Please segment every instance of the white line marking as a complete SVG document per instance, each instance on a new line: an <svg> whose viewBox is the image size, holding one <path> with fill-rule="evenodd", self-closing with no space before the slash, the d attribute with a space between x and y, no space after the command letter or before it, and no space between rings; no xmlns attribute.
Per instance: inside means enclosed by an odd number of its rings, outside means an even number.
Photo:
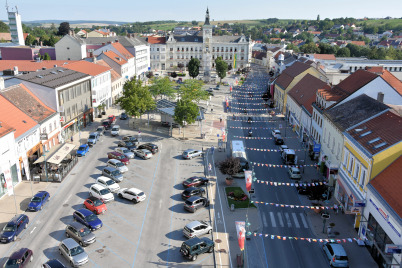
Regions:
<svg viewBox="0 0 402 268"><path fill-rule="evenodd" d="M262 213L262 215L264 227L268 227L268 226L266 218L265 213Z"/></svg>
<svg viewBox="0 0 402 268"><path fill-rule="evenodd" d="M277 212L278 217L280 226L283 227L284 227L284 225L281 212Z"/></svg>
<svg viewBox="0 0 402 268"><path fill-rule="evenodd" d="M220 213L218 211L217 216L217 218L220 219Z"/></svg>
<svg viewBox="0 0 402 268"><path fill-rule="evenodd" d="M308 228L308 225L305 218L303 213L299 213L302 220L303 224L305 228Z"/></svg>
<svg viewBox="0 0 402 268"><path fill-rule="evenodd" d="M292 216L295 223L296 228L300 228L300 227L297 217L295 213L292 213Z"/></svg>
<svg viewBox="0 0 402 268"><path fill-rule="evenodd" d="M276 227L277 226L276 223L275 219L274 214L273 212L269 212L270 214L271 221L272 225L272 227Z"/></svg>
<svg viewBox="0 0 402 268"><path fill-rule="evenodd" d="M33 233L36 228L35 226L30 233L31 235Z"/></svg>
<svg viewBox="0 0 402 268"><path fill-rule="evenodd" d="M291 221L288 213L286 211L285 215L288 227L292 227Z"/></svg>

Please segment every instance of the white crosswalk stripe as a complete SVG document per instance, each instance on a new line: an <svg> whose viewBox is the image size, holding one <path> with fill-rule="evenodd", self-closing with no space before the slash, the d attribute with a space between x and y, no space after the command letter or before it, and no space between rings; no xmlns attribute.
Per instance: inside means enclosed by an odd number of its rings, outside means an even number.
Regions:
<svg viewBox="0 0 402 268"><path fill-rule="evenodd" d="M302 222L305 228L308 228L308 225L306 221L305 217L303 213L299 213L302 220Z"/></svg>
<svg viewBox="0 0 402 268"><path fill-rule="evenodd" d="M288 213L284 213L285 215L286 220L287 224L287 225L289 228L292 227L291 221Z"/></svg>
<svg viewBox="0 0 402 268"><path fill-rule="evenodd" d="M270 216L272 227L276 227L277 225L276 224L275 217L273 212L269 212L270 214Z"/></svg>
<svg viewBox="0 0 402 268"><path fill-rule="evenodd" d="M279 223L281 227L284 227L284 224L281 212L277 212Z"/></svg>
<svg viewBox="0 0 402 268"><path fill-rule="evenodd" d="M292 215L294 222L296 228L300 228L300 227L297 217L295 213L292 213Z"/></svg>
<svg viewBox="0 0 402 268"><path fill-rule="evenodd" d="M266 213L262 213L262 215L263 223L264 227L268 227L267 220L265 214Z"/></svg>

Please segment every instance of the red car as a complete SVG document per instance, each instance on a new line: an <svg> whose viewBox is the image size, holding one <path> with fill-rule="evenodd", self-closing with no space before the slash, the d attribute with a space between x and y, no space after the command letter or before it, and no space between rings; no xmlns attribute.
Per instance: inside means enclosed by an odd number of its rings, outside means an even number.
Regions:
<svg viewBox="0 0 402 268"><path fill-rule="evenodd" d="M108 158L111 159L116 159L120 161L126 165L130 164L129 163L129 159L124 155L120 153L116 152L111 152L109 153L108 154Z"/></svg>
<svg viewBox="0 0 402 268"><path fill-rule="evenodd" d="M207 178L203 177L191 177L183 182L183 186L186 188L193 187L202 186L200 185L205 185L207 184L209 180Z"/></svg>
<svg viewBox="0 0 402 268"><path fill-rule="evenodd" d="M111 123L109 124L114 124L116 120L116 117L114 115L110 115L108 118L108 121Z"/></svg>
<svg viewBox="0 0 402 268"><path fill-rule="evenodd" d="M101 214L105 213L107 210L107 208L104 202L96 197L91 196L85 200L84 203L84 207L98 215Z"/></svg>

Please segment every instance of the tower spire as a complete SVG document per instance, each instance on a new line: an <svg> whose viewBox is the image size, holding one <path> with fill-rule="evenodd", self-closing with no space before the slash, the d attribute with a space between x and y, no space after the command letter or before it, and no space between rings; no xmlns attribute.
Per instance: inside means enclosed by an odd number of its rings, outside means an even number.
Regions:
<svg viewBox="0 0 402 268"><path fill-rule="evenodd" d="M207 6L206 16L204 25L210 25L210 21L209 10Z"/></svg>

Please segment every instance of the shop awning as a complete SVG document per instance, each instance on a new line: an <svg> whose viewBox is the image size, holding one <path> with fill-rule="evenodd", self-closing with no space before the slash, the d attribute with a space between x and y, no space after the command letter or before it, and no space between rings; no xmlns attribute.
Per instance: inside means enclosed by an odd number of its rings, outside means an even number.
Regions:
<svg viewBox="0 0 402 268"><path fill-rule="evenodd" d="M47 162L55 164L60 164L63 159L74 149L75 149L76 145L70 143L66 143L56 152L48 159L47 158Z"/></svg>
<svg viewBox="0 0 402 268"><path fill-rule="evenodd" d="M34 164L41 163L45 161L45 156L47 161L58 149L60 149L63 144L58 144L54 146L51 149L45 153L46 156L43 155L36 160L35 160Z"/></svg>

